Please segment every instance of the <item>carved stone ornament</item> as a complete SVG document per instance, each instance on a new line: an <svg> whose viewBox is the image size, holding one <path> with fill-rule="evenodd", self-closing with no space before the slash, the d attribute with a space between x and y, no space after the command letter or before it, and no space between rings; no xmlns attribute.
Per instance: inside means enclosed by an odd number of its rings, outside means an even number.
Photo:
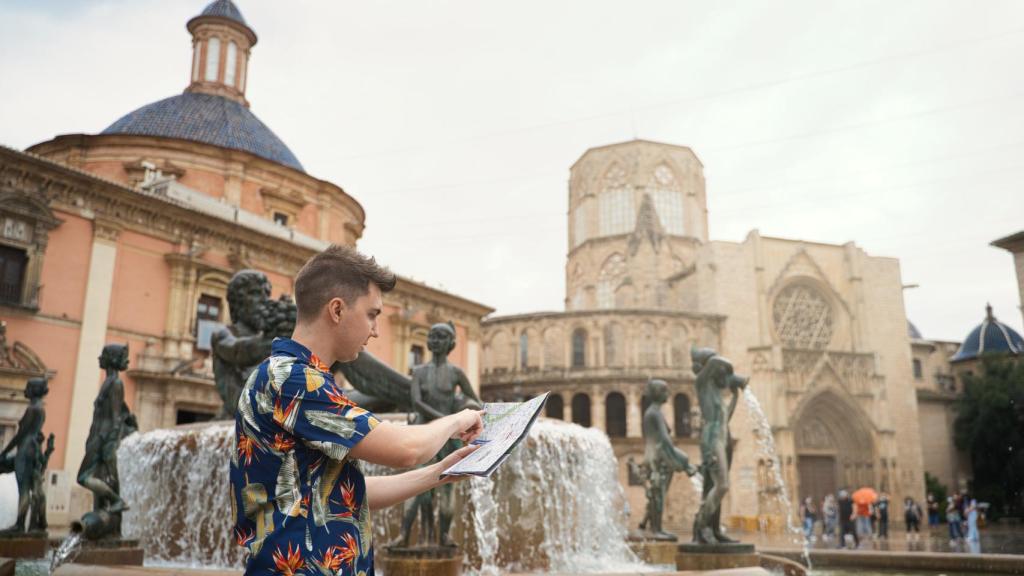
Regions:
<svg viewBox="0 0 1024 576"><path fill-rule="evenodd" d="M819 350L827 347L831 340L833 331L833 314L832 307L818 291L803 284L794 284L782 290L776 298L773 307L773 319L779 339L786 345L794 348Z"/></svg>

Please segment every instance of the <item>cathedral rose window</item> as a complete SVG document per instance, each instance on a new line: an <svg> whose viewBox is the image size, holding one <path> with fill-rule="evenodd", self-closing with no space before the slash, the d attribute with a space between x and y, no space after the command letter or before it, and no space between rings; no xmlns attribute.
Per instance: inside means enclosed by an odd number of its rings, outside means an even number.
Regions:
<svg viewBox="0 0 1024 576"><path fill-rule="evenodd" d="M773 308L773 318L777 333L780 339L786 346L804 349L823 349L829 344L833 330L833 315L831 306L817 290L802 284L795 284L784 289L776 298Z"/></svg>

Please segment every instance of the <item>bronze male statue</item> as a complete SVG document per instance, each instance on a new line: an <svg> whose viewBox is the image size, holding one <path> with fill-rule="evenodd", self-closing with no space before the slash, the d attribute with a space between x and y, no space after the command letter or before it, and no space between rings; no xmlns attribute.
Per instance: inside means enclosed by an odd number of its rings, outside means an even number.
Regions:
<svg viewBox="0 0 1024 576"><path fill-rule="evenodd" d="M454 326L451 322L434 324L428 334L427 346L432 354L432 360L428 363L414 367L411 381L409 385L415 424L424 424L470 407L479 408L483 404L460 367L448 363L447 358L456 345L456 334ZM452 546L449 531L454 512L453 484L446 484L436 489L424 493L411 501L406 510L403 520L401 541L403 546L409 546L411 527L418 513L422 515L421 542L432 541L434 537L433 516L436 502L439 515L438 543L443 546ZM439 461L460 447L457 440L449 440L433 461Z"/></svg>
<svg viewBox="0 0 1024 576"><path fill-rule="evenodd" d="M45 466L53 449L54 434L49 434L48 449L45 453L42 448L44 437L42 430L45 419L45 409L43 399L49 391L47 378L43 377L28 379L24 394L30 403L24 412L14 436L0 453L0 473L15 472L19 496L16 524L2 531L6 534L16 534L45 531L47 527L46 518L46 502L44 489ZM28 512L31 507L32 514L29 519ZM15 454L10 455L11 450L16 450Z"/></svg>
<svg viewBox="0 0 1024 576"><path fill-rule="evenodd" d="M639 527L647 532L644 536L660 540L677 541L676 535L664 531L662 521L666 496L674 474L681 471L693 476L698 470L689 461L688 455L674 445L669 428L661 409L668 398L668 387L665 381L651 378L646 385L645 395L649 404L643 416L643 435L645 439L645 453L644 462L640 467L640 474L645 480L647 503L645 516Z"/></svg>
<svg viewBox="0 0 1024 576"><path fill-rule="evenodd" d="M233 418L236 412L238 399L246 381L254 369L270 354L272 341L276 337L290 337L295 325L295 305L287 296L275 301L270 299L271 285L265 274L256 270L242 270L235 274L228 284L227 297L232 324L213 333L211 337L215 383L222 400L220 418Z"/></svg>
<svg viewBox="0 0 1024 576"><path fill-rule="evenodd" d="M722 534L720 526L721 503L729 488L729 467L731 463L731 450L728 423L735 409L740 389L745 387L748 379L734 375L732 364L709 348L693 348L691 352L692 368L696 376L696 385L702 420L701 445L704 492L702 502L694 521L694 542L705 544L730 543L736 542ZM732 395L729 407L724 406L722 392L727 389Z"/></svg>
<svg viewBox="0 0 1024 576"><path fill-rule="evenodd" d="M83 459L77 478L78 483L93 493L94 511L83 516L81 524L88 538L93 539L108 535L120 536L120 514L129 508L119 495L119 481L117 465L117 450L122 439L137 430L136 418L130 411L125 401L124 385L119 373L127 369L129 361L129 350L126 344L108 344L103 349L98 361L107 374L94 403L94 412Z"/></svg>

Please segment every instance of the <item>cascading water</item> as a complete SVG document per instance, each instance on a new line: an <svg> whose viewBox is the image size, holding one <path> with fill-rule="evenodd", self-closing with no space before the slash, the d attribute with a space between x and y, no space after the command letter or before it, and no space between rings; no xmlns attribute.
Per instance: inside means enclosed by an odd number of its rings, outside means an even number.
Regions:
<svg viewBox="0 0 1024 576"><path fill-rule="evenodd" d="M540 418L525 441L490 479L470 479L457 485L458 500L467 510L457 514L452 536L465 550L469 570L477 574L540 570L586 572L635 571L645 569L625 542L624 495L617 479L617 464L608 438L600 431ZM139 539L151 565L222 567L240 567L242 555L232 536L231 501L228 485L229 458L233 445L233 426L227 423L191 425L133 435L123 441L118 455L123 497L132 505L124 517L124 536ZM380 551L399 536L402 506L374 512L375 547ZM394 473L379 466L364 465L366 475Z"/></svg>
<svg viewBox="0 0 1024 576"><path fill-rule="evenodd" d="M745 387L743 396L751 422L754 435L761 457L766 458L771 462L772 481L774 485L769 487L777 494L784 513L787 532L796 537L794 541L803 547L803 555L809 569L811 565L809 549L810 544L803 536L803 532L795 523L793 509L781 471L781 467L774 441L770 423L767 418L756 395L750 388Z"/></svg>

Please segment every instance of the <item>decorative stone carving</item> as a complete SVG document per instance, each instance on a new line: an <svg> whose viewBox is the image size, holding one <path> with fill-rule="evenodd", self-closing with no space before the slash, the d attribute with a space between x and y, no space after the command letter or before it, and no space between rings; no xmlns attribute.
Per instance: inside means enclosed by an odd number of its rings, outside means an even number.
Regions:
<svg viewBox="0 0 1024 576"><path fill-rule="evenodd" d="M831 340L833 329L833 312L831 306L818 291L804 284L794 284L783 289L776 298L773 307L773 318L779 339L787 346L802 349L813 349L817 350L826 348Z"/></svg>

